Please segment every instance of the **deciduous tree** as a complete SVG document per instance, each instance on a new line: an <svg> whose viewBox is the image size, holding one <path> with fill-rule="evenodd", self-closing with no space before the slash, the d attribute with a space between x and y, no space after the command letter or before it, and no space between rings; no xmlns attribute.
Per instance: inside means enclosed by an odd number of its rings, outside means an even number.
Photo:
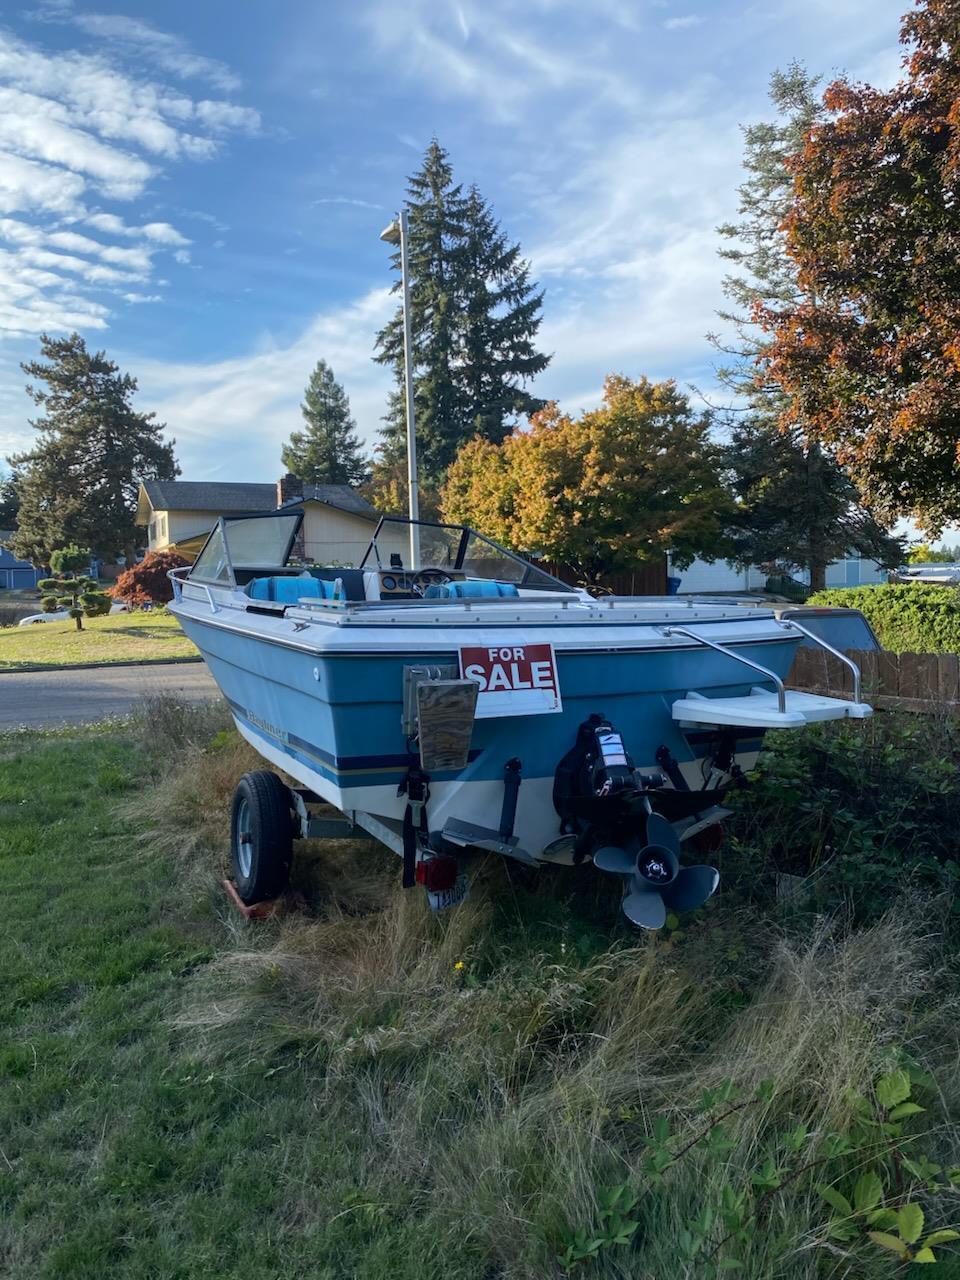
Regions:
<svg viewBox="0 0 960 1280"><path fill-rule="evenodd" d="M360 485L367 479L368 467L350 410L349 399L327 362L320 359L311 374L301 407L306 430L292 432L289 441L282 447L281 460L286 470L309 484L339 484Z"/></svg>
<svg viewBox="0 0 960 1280"><path fill-rule="evenodd" d="M744 166L747 176L739 188L739 219L718 229L725 242L720 255L734 266L722 284L733 310L720 313L734 335L732 343L712 338L726 358L719 377L746 404L746 417L733 428L725 468L736 500L728 530L737 563L772 564L789 571L807 570L814 590L823 589L828 563L855 551L893 566L902 559L902 547L865 506L852 480L831 451L810 435L802 418L794 415L786 425L791 394L771 377L757 383L757 361L763 361L771 340L757 322L757 307L772 313L804 303L804 286L787 251L783 226L794 196L790 161L825 112L817 91L818 81L796 62L771 77L770 94L777 118L744 128Z"/></svg>
<svg viewBox="0 0 960 1280"><path fill-rule="evenodd" d="M694 414L686 396L670 381L656 383L613 375L605 381L602 407L573 418L552 403L532 418L529 431L517 430L499 446L476 440L466 447L450 469L443 492L443 514L448 519L470 523L518 550L535 551L572 567L584 583L594 583L606 572L639 567L670 550L681 568L699 554L711 556L723 549L722 528L729 504L719 474L720 453L709 437L710 414Z"/></svg>
<svg viewBox="0 0 960 1280"><path fill-rule="evenodd" d="M112 591L113 596L133 606L141 606L148 603L165 604L173 598L173 586L168 576L170 570L186 566L190 562L173 550L146 553L143 559L119 575Z"/></svg>
<svg viewBox="0 0 960 1280"><path fill-rule="evenodd" d="M922 0L902 20L901 39L908 49L903 79L888 91L839 79L824 95L828 114L815 123L794 163L795 189L786 224L790 251L804 295L793 304L757 309L773 340L760 362L763 381L782 387L787 394L782 417L787 426L799 423L839 454L866 496L885 517L912 514L931 534L960 516L960 64L960 17L955 0Z"/></svg>
<svg viewBox="0 0 960 1280"><path fill-rule="evenodd" d="M164 442L154 414L137 413L130 402L138 384L101 351L90 354L82 337L76 333L64 338L41 337L41 353L47 362L35 361L22 365L25 372L46 386L29 386L27 392L44 413L32 423L40 438L33 449L10 459L16 469L19 498L18 531L11 543L16 555L46 565L55 549L71 544L92 548L94 555L113 561L121 551L132 562L136 536L135 519L139 481L146 479L173 479L179 472L171 443Z"/></svg>

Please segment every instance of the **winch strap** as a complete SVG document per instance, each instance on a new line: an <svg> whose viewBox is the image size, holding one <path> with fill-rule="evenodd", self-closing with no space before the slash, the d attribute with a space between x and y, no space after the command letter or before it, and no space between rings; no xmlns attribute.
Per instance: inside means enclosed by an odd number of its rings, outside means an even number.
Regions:
<svg viewBox="0 0 960 1280"><path fill-rule="evenodd" d="M507 840L513 836L518 798L521 781L521 774L522 762L517 758L512 758L506 762L504 773L504 792L499 830L500 837Z"/></svg>
<svg viewBox="0 0 960 1280"><path fill-rule="evenodd" d="M409 768L407 775L398 787L398 795L406 794L408 798L402 822L402 853L403 859L402 888L414 887L416 881L416 865L418 851L421 841L425 842L428 836L426 805L429 795L429 777L416 766Z"/></svg>

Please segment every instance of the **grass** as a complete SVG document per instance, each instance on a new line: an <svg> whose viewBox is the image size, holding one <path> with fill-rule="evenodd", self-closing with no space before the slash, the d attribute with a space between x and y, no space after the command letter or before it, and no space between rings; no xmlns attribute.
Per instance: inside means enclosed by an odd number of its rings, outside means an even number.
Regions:
<svg viewBox="0 0 960 1280"><path fill-rule="evenodd" d="M0 671L83 663L106 664L195 656L197 651L192 643L183 633L174 617L164 612L150 613L135 612L84 620L82 631L78 632L73 621L51 622L25 627L13 627L0 629Z"/></svg>
<svg viewBox="0 0 960 1280"><path fill-rule="evenodd" d="M300 845L295 879L307 905L279 920L250 926L228 911L215 884L223 869L227 802L236 778L256 760L213 710L158 704L138 724L0 737L0 863L5 891L0 974L0 1273L14 1280L180 1280L308 1277L312 1280L538 1280L563 1274L558 1257L578 1231L596 1232L604 1192L624 1184L639 1194L632 1244L605 1247L575 1273L612 1280L720 1276L719 1260L684 1260L684 1231L799 1125L813 1144L851 1124L852 1098L906 1052L926 1073L921 1145L930 1157L956 1163L960 1000L938 903L904 904L865 929L821 918L790 928L730 896L672 935L636 938L622 930L609 884L570 902L570 874L551 870L533 892L516 887L498 862L476 866L471 899L454 913L433 918L418 895L399 891L396 860L370 843ZM899 1276L899 1264L871 1245L839 1246L825 1239L826 1206L814 1189L823 1167L769 1198L737 1273L753 1280ZM728 1079L743 1091L744 1104L726 1124L727 1147L698 1146L656 1183L644 1173L648 1137L659 1116L679 1148L704 1125L700 1094ZM930 1224L955 1225L950 1197L925 1198ZM750 1102L761 1079L773 1082L761 1103Z"/></svg>

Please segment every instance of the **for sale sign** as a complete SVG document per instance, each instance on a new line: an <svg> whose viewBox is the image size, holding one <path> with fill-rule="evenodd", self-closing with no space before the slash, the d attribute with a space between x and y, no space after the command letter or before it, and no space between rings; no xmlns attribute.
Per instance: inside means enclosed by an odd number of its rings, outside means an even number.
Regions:
<svg viewBox="0 0 960 1280"><path fill-rule="evenodd" d="M540 714L562 711L561 696L553 647L549 644L466 646L459 650L461 676L477 683L479 688L475 714L477 718Z"/></svg>

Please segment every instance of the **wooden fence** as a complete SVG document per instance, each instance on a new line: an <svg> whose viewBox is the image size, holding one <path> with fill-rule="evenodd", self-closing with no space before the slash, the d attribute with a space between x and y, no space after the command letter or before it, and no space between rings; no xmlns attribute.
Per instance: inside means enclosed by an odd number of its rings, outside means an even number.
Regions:
<svg viewBox="0 0 960 1280"><path fill-rule="evenodd" d="M943 712L960 713L960 655L952 653L937 654L850 650L847 655L861 668L864 699L879 708L896 708L926 713ZM787 683L791 688L837 696L851 696L853 689L853 675L839 659L821 649L804 646L798 649Z"/></svg>
<svg viewBox="0 0 960 1280"><path fill-rule="evenodd" d="M667 562L665 556L655 562L641 566L633 571L614 572L602 575L598 584L601 589L616 595L637 596L661 596L667 594ZM569 585L580 585L576 572L566 565L554 563L544 563L542 567L547 571Z"/></svg>

